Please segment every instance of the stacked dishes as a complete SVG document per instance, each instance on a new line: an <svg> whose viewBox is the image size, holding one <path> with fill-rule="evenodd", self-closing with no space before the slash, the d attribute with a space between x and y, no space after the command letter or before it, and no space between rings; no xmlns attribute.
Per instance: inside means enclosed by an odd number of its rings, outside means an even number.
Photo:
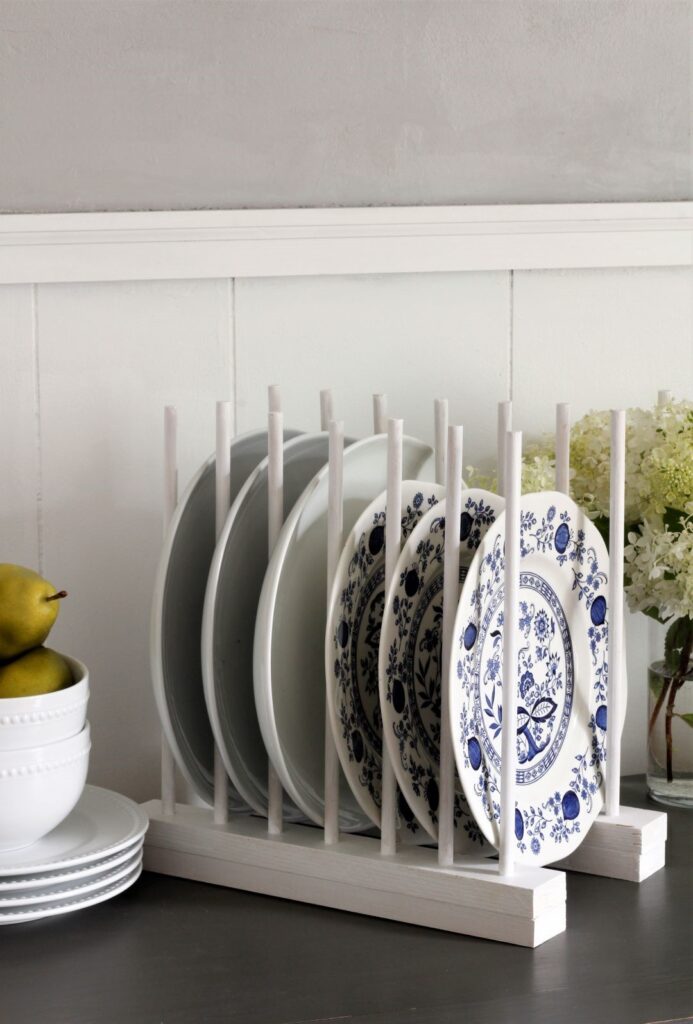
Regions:
<svg viewBox="0 0 693 1024"><path fill-rule="evenodd" d="M143 837L147 827L147 818L133 802L118 794L87 785L74 809L56 828L29 847L20 851L0 853L0 926L66 913L99 903L118 895L134 883L141 873Z"/></svg>
<svg viewBox="0 0 693 1024"><path fill-rule="evenodd" d="M232 505L216 546L213 458L202 467L180 502L166 540L155 593L152 636L152 671L159 712L177 763L203 799L213 801L213 746L218 748L231 781L230 807L268 814L267 758L282 781L286 817L323 824L325 707L343 770L339 802L341 831L364 831L380 824L383 749L392 762L398 786L399 836L405 843L437 840L442 686L448 687L457 773L454 810L456 850L492 852L498 845L502 651L504 500L480 489L463 489L459 524L461 597L456 615L450 664L442 664L443 563L446 531L444 487L433 483L433 452L425 443L404 437L402 457L402 548L389 590L385 591L386 437L381 434L345 445L343 457L343 521L345 542L326 609L325 600L328 495L327 434L301 435L287 431L284 444L284 525L268 560L268 436L263 432L242 436L232 443ZM516 859L540 865L565 857L575 849L604 802L608 556L596 528L565 495L526 495L522 502L517 731Z"/></svg>
<svg viewBox="0 0 693 1024"><path fill-rule="evenodd" d="M86 714L89 692L88 673L83 663L65 657L73 678L72 685L56 691L23 697L3 697L0 705L0 851L18 850L40 840L67 816L78 801L85 784L91 744Z"/></svg>

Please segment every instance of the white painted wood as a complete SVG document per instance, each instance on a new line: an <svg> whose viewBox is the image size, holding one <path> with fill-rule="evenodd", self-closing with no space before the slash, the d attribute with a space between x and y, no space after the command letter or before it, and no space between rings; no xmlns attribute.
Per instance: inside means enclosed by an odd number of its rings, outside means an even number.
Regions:
<svg viewBox="0 0 693 1024"><path fill-rule="evenodd" d="M441 484L445 483L447 476L447 457L449 404L447 399L436 399L434 403L434 441L436 482Z"/></svg>
<svg viewBox="0 0 693 1024"><path fill-rule="evenodd" d="M668 268L559 271L514 274L513 387L514 419L522 428L528 443L542 434L554 434L556 398L570 403L573 426L588 410L654 405L659 384L672 382L674 398L690 398L693 394L693 311L691 270L672 267ZM626 621L629 694L622 748L622 771L625 775L646 770L646 720L647 668L650 658L647 625L641 613L626 613Z"/></svg>
<svg viewBox="0 0 693 1024"><path fill-rule="evenodd" d="M268 555L271 559L283 522L283 417L282 411L269 411L268 416ZM272 762L268 758L268 834L277 835L283 831L283 793L280 779ZM279 393L273 390L270 394L270 403L279 403Z"/></svg>
<svg viewBox="0 0 693 1024"><path fill-rule="evenodd" d="M329 605L337 567L342 549L343 527L343 467L344 425L342 421L330 421L329 426L328 528L327 587L327 601ZM326 844L335 844L339 838L339 794L340 772L338 755L332 731L328 707L326 701L325 716L325 792L324 835Z"/></svg>
<svg viewBox="0 0 693 1024"><path fill-rule="evenodd" d="M394 577L397 560L399 556L401 543L402 464L402 452L403 420L391 418L388 422L386 523L385 589L387 593ZM395 854L397 846L397 820L396 797L397 790L393 766L383 744L382 755L381 853L387 856Z"/></svg>
<svg viewBox="0 0 693 1024"><path fill-rule="evenodd" d="M323 432L329 430L329 425L334 419L334 407L333 395L331 389L324 389L320 391L320 428Z"/></svg>
<svg viewBox="0 0 693 1024"><path fill-rule="evenodd" d="M0 283L101 281L185 278L427 272L569 267L690 266L692 261L693 203L589 204L540 206L456 207L30 215L6 215L0 218Z"/></svg>
<svg viewBox="0 0 693 1024"><path fill-rule="evenodd" d="M616 815L602 814L596 819L579 847L573 854L557 863L556 867L637 882L642 881L664 866L667 834L667 815L663 812L639 808L619 807Z"/></svg>
<svg viewBox="0 0 693 1024"><path fill-rule="evenodd" d="M461 858L450 868L438 869L435 849L411 847L400 851L396 858L382 859L377 840L345 834L337 846L324 845L321 830L287 824L281 839L268 837L261 822L251 816L238 817L224 827L214 826L207 811L181 805L175 818L162 816L158 800L144 805L151 822L145 842L145 865L148 869L340 909L535 947L565 929L565 877L562 872L520 866L511 880L500 878L493 862L477 856Z"/></svg>
<svg viewBox="0 0 693 1024"><path fill-rule="evenodd" d="M555 399L570 403L573 424L591 409L653 407L658 382L675 374L674 396L687 397L693 392L693 310L690 269L678 267L665 268L557 271L526 273L514 273L513 393L516 421L528 439L540 432L553 433Z"/></svg>
<svg viewBox="0 0 693 1024"><path fill-rule="evenodd" d="M159 791L161 758L158 721L150 685L148 630L155 573L161 547L162 495L162 410L165 404L175 404L179 419L178 459L181 486L214 450L213 404L230 379L231 347L227 282L201 281L38 287L43 484L42 507L45 575L70 593L51 635L51 645L86 662L93 681L89 707L93 743L90 758L90 781L141 799ZM185 791L179 779L179 800Z"/></svg>
<svg viewBox="0 0 693 1024"><path fill-rule="evenodd" d="M40 352L38 338L35 288L30 285L0 287L0 350L2 354L0 378L0 537L0 561L14 563L41 571L42 493L40 451L41 422L39 400L40 385L39 370Z"/></svg>
<svg viewBox="0 0 693 1024"><path fill-rule="evenodd" d="M517 672L518 647L517 628L520 582L520 516L522 432L514 431L506 434L505 470L506 495L505 520L504 610L502 699L503 711L500 800L501 804L499 870L502 875L511 875L515 871L514 854L516 840L514 831L516 770Z"/></svg>
<svg viewBox="0 0 693 1024"><path fill-rule="evenodd" d="M174 406L168 405L164 410L164 534L168 529L176 508L178 497L177 423L177 412ZM176 771L174 758L164 731L161 735L161 793L162 813L174 814L176 805Z"/></svg>
<svg viewBox="0 0 693 1024"><path fill-rule="evenodd" d="M445 509L446 525L444 561L443 621L441 703L438 852L439 865L443 866L452 864L454 856L454 824L455 768L453 750L453 724L450 717L449 688L447 684L447 674L451 659L454 624L460 594L459 571L461 544L460 538L461 498L463 455L463 427L450 425L447 436L446 499Z"/></svg>
<svg viewBox="0 0 693 1024"><path fill-rule="evenodd" d="M268 412L282 412L281 390L278 385L269 385L267 391Z"/></svg>
<svg viewBox="0 0 693 1024"><path fill-rule="evenodd" d="M512 400L498 402L497 417L496 464L497 470L498 492L501 496L505 496L506 490L506 455L507 433L512 430Z"/></svg>
<svg viewBox="0 0 693 1024"><path fill-rule="evenodd" d="M378 434L387 432L387 396L384 394L375 394L372 396L373 402L373 433Z"/></svg>
<svg viewBox="0 0 693 1024"><path fill-rule="evenodd" d="M346 432L353 436L365 436L373 431L372 392L386 392L391 413L406 411L407 433L433 443L431 400L437 395L448 396L451 421L469 423L465 459L475 465L495 450L494 402L508 395L509 275L484 273L307 279L236 281L236 328L239 431L255 428L266 414L264 382L271 379L282 386L286 425L314 431L315 398L329 371L336 406L344 415ZM420 375L425 360L425 381Z"/></svg>
<svg viewBox="0 0 693 1024"><path fill-rule="evenodd" d="M570 494L570 407L568 403L558 403L556 407L556 448L555 471L556 490L565 494Z"/></svg>
<svg viewBox="0 0 693 1024"><path fill-rule="evenodd" d="M624 591L623 570L625 490L625 449L626 415L624 410L613 410L611 417L609 548L609 565L608 598L609 611L608 656L608 708L607 723L606 814L617 817L620 801L621 749L621 725L626 695L624 690L625 676L623 669L624 631Z"/></svg>
<svg viewBox="0 0 693 1024"><path fill-rule="evenodd" d="M215 532L218 539L222 531L230 506L231 482L231 459L232 413L231 403L227 401L218 401L216 405L215 489ZM228 801L229 791L228 778L220 751L215 743L214 756L214 819L217 824L223 824L228 821Z"/></svg>

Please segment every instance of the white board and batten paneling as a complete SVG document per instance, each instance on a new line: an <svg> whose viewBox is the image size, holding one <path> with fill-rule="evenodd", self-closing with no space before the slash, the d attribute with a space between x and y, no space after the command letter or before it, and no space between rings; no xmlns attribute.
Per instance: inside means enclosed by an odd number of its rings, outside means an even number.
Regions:
<svg viewBox="0 0 693 1024"><path fill-rule="evenodd" d="M574 418L594 407L648 404L664 386L685 397L693 394L693 203L612 205L8 216L0 218L0 559L35 565L70 593L53 636L54 645L85 660L92 670L93 780L143 799L159 791L159 734L150 690L147 649L149 606L161 534L162 498L162 406L171 402L179 409L181 486L214 447L215 400L230 396L239 432L264 422L266 383L282 385L287 424L318 429L320 388L331 386L347 433L371 430L371 392L387 390L392 414L405 417L405 429L433 440L432 398L449 397L451 422L464 422L466 463L494 457L496 401L513 397L516 425L529 436L553 427L555 401L570 401ZM624 772L644 769L646 628L640 617L627 621L630 691L623 759Z"/></svg>

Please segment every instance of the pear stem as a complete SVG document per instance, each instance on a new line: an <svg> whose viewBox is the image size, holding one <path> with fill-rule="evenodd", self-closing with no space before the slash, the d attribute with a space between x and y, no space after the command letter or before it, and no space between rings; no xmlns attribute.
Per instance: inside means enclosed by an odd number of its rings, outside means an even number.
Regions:
<svg viewBox="0 0 693 1024"><path fill-rule="evenodd" d="M62 590L54 594L47 597L46 598L47 601L51 601L55 600L62 599L68 596L67 591Z"/></svg>

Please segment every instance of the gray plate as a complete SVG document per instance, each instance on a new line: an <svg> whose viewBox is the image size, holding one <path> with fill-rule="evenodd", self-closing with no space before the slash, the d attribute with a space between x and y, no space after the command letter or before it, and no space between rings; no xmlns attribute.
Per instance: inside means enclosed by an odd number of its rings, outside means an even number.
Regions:
<svg viewBox="0 0 693 1024"><path fill-rule="evenodd" d="M210 566L215 548L215 459L211 455L192 480L178 505L166 536L157 574L152 611L150 659L155 699L164 731L180 770L201 797L210 803L213 799L213 773L214 741L204 699L200 647L204 598ZM235 438L231 446L231 499L232 503L248 477L267 454L267 432L257 431ZM234 811L245 809L245 803L231 786L228 806ZM285 440L295 436L296 431L285 431Z"/></svg>
<svg viewBox="0 0 693 1024"><path fill-rule="evenodd" d="M268 534L267 487L268 462L265 458L249 476L233 503L211 563L205 599L202 632L202 664L205 697L213 733L228 773L238 792L257 813L267 814L267 755L258 723L253 688L253 641L256 613L268 560L267 540ZM325 465L328 455L328 437L326 433L298 436L284 445L284 513L286 517L310 480ZM285 816L297 818L296 809L286 800Z"/></svg>

